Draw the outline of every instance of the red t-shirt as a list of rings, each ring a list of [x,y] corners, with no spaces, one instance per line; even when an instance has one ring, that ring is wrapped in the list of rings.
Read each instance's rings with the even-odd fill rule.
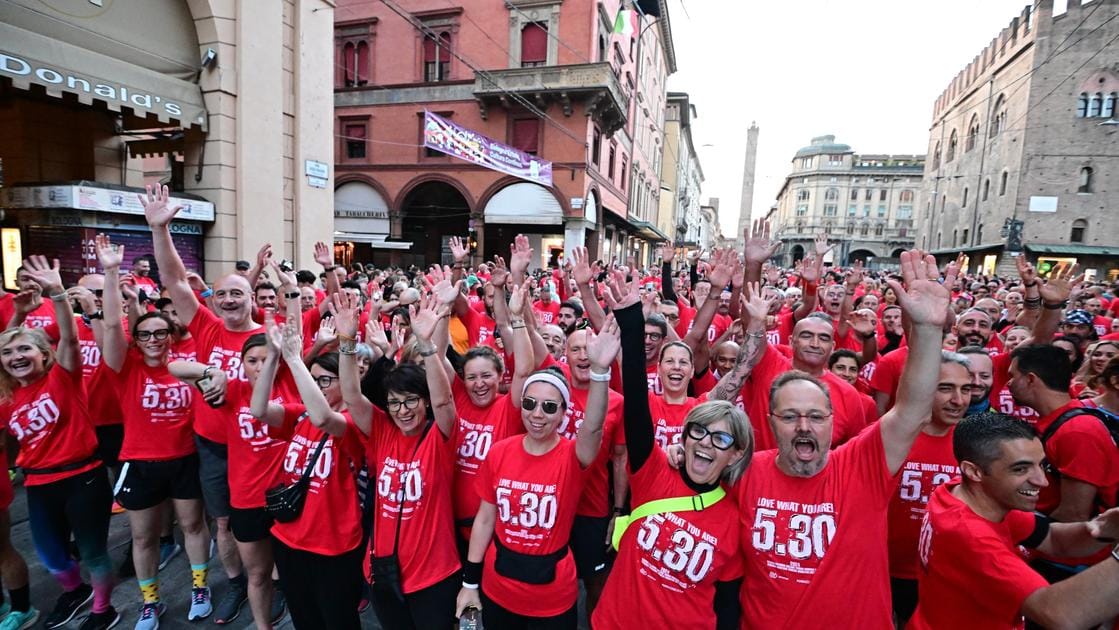
[[[56,317],[54,305],[48,297],[43,296],[43,300],[40,306],[26,316],[23,325],[29,328],[39,328],[44,329],[56,324]]]
[[[124,435],[120,455],[121,460],[163,461],[187,456],[195,452],[192,405],[193,387],[173,376],[164,365],[153,367],[146,365],[140,352],[132,348],[127,354],[118,376],[115,389],[120,401],[124,425]],[[103,390],[93,397],[105,396],[108,392]]]
[[[735,486],[739,507],[745,578],[740,595],[743,611],[741,628],[797,628],[816,627],[842,610],[843,625],[854,628],[890,628],[891,620],[886,511],[898,479],[888,471],[881,430],[874,427],[831,453],[825,468],[812,478],[789,477],[777,467],[775,449],[755,454],[743,479]],[[857,585],[858,597],[852,597],[852,585]]]
[[[611,515],[611,504],[610,471],[612,456],[615,448],[625,445],[623,425],[623,396],[609,389],[606,415],[604,420],[601,444],[596,460],[586,471],[586,480],[580,500],[576,510],[578,515],[602,518]],[[558,431],[565,439],[575,440],[585,414],[589,390],[572,387],[570,391],[572,404],[567,409]]]
[[[405,436],[382,410],[374,408],[368,455],[371,477],[375,476],[377,494],[373,529],[372,552],[376,557],[392,554],[398,523],[400,528],[398,554],[403,589],[404,593],[413,593],[441,581],[460,569],[453,518],[452,483],[455,467],[455,434],[445,438],[437,426],[432,425],[420,443],[421,435]]]
[[[181,360],[190,361],[197,361],[197,356],[195,340],[189,336],[173,342],[172,347],[168,356],[168,363]]]
[[[659,366],[657,362],[650,365],[646,364],[647,382],[650,394],[663,395],[664,391],[659,374]]]
[[[698,511],[655,514],[630,524],[622,537],[617,558],[592,619],[595,628],[657,628],[669,619],[673,629],[708,630],[717,626],[714,610],[715,583],[731,581],[742,576],[741,557],[739,553],[738,506],[731,494],[711,507]],[[664,452],[655,447],[640,470],[630,476],[633,506],[664,498],[691,496],[696,493],[684,483],[679,471],[669,467]]]
[[[917,551],[919,534],[927,503],[935,488],[958,476],[960,472],[952,448],[953,426],[944,436],[934,436],[923,432],[919,434],[909,453],[901,471],[901,481],[891,500],[888,513],[890,572],[891,577],[913,580],[917,579],[918,559]]]
[[[554,324],[558,318],[560,303],[554,300],[546,305],[540,301],[533,302],[532,309],[537,316],[537,320],[542,324]]]
[[[495,444],[477,477],[477,491],[483,500],[494,504],[497,509],[494,538],[511,551],[533,555],[547,555],[567,547],[585,476],[576,454],[576,442],[562,439],[546,455],[531,455],[525,451],[522,437],[514,437]],[[558,563],[554,580],[548,584],[527,584],[498,574],[495,569],[496,547],[492,543],[486,550],[483,571],[485,595],[502,607],[516,614],[538,617],[558,616],[575,605],[578,594],[578,583],[573,555],[568,551]]]
[[[484,313],[484,307],[482,311],[468,308],[459,318],[467,332],[468,340],[470,346],[486,345],[496,347],[494,336],[496,321]]]
[[[1037,590],[1048,586],[1048,582],[1028,566],[1017,549],[1019,542],[1029,538],[1036,526],[1034,514],[1021,511],[1010,511],[1001,523],[992,522],[978,515],[964,503],[951,494],[951,490],[959,484],[955,481],[938,487],[932,494],[920,535],[919,599],[917,608],[907,627],[911,630],[937,630],[945,628],[981,628],[985,630],[1024,629],[1022,607],[1026,599]]]
[[[771,345],[788,345],[795,325],[793,311],[782,312],[775,316],[774,327],[766,331],[767,337],[767,342]]]
[[[454,443],[456,453],[453,494],[454,518],[456,522],[475,518],[480,504],[480,499],[477,494],[475,477],[494,443],[524,432],[520,410],[513,405],[509,394],[497,396],[491,405],[484,408],[476,406],[472,401],[463,382],[457,376],[451,385],[459,418]],[[464,535],[471,529],[464,526]]]
[[[885,409],[891,409],[894,404],[898,387],[900,383],[901,373],[908,355],[908,347],[903,346],[883,356],[877,360],[877,364],[870,379],[870,385],[873,390],[889,395],[888,403]]]
[[[131,277],[136,289],[142,289],[150,299],[154,300],[159,298],[160,292],[158,286],[151,277],[132,274]]]
[[[288,523],[275,522],[271,530],[272,534],[289,547],[326,556],[337,556],[355,549],[362,541],[361,513],[355,477],[364,453],[364,438],[348,413],[343,410],[346,422],[345,433],[328,439],[312,471],[302,512],[298,518]],[[286,484],[295,484],[307,467],[316,448],[325,433],[311,422],[303,404],[286,404],[283,426],[275,431],[275,437],[289,441],[278,480]]]
[[[226,422],[228,453],[228,480],[230,491],[230,504],[237,509],[261,508],[265,506],[265,492],[280,483],[283,472],[283,463],[288,450],[288,441],[276,435],[283,432],[254,417],[251,412],[252,388],[247,381],[229,381],[225,396],[233,409],[237,410],[236,422]],[[297,391],[285,392],[284,381],[278,381],[269,402],[282,405],[300,401]]]
[[[706,400],[706,395],[700,398],[689,397],[681,404],[671,404],[661,395],[648,393],[649,408],[653,423],[656,448],[664,449],[671,445],[679,444],[684,426],[684,420],[694,407]]]
[[[86,395],[80,371],[69,372],[56,362],[44,377],[29,385],[18,387],[13,391],[11,400],[0,405],[0,416],[6,419],[8,429],[21,444],[16,464],[26,469],[43,469],[57,467],[77,462],[92,456],[97,448],[97,439],[87,414]],[[42,485],[77,475],[102,465],[98,460],[73,470],[47,474],[27,474],[24,486]]]
[[[1097,487],[1099,497],[1107,507],[1115,506],[1119,482],[1119,451],[1103,423],[1096,417],[1084,415],[1071,417],[1045,443],[1045,454],[1049,463],[1059,471],[1060,475]],[[1037,508],[1039,512],[1050,513],[1061,503],[1060,479],[1048,475],[1048,487],[1041,488]],[[1043,434],[1056,419],[1067,410],[1088,407],[1082,400],[1071,400],[1069,403],[1041,418],[1036,425],[1039,434]]]
[[[195,315],[188,325],[188,330],[194,339],[198,361],[225,371],[229,381],[237,380],[246,381],[242,364],[241,350],[244,343],[251,336],[264,330],[259,327],[246,331],[234,332],[227,329],[223,321],[208,309],[200,306]],[[225,423],[229,422],[235,412],[228,401],[216,408],[209,406],[202,397],[195,397],[195,432],[202,437],[216,443],[224,443],[226,439],[226,430]]]
[[[93,329],[79,317],[75,317],[75,321],[81,357],[83,378],[87,392],[93,394],[88,397],[88,415],[94,426],[114,425],[123,422],[122,410],[116,397],[105,394],[114,390],[117,380],[111,369],[103,363],[101,351],[94,337]],[[57,339],[57,332],[51,337]],[[57,331],[57,323],[53,326]]]

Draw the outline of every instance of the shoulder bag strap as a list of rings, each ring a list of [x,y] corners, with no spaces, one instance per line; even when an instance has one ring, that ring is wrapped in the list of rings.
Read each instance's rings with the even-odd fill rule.
[[[650,501],[640,505],[628,515],[620,516],[616,519],[612,542],[616,551],[623,535],[628,526],[638,520],[652,515],[673,512],[681,512],[702,511],[709,508],[719,502],[726,496],[726,492],[721,485],[711,490],[697,495],[666,498]]]
[[[399,544],[402,516],[404,507],[406,500],[406,495],[401,487],[401,498],[395,526],[394,541],[392,554],[396,554]],[[434,421],[428,421],[423,430],[420,437],[412,451],[409,461],[414,459],[419,448],[425,439]]]

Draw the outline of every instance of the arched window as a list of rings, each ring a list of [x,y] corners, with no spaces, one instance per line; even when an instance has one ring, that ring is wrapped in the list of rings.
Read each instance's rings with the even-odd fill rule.
[[[952,238],[952,242],[954,246],[958,241],[958,230],[953,229],[953,233]]]
[[[1077,111],[1076,116],[1080,118],[1088,117],[1089,96],[1086,92],[1079,95],[1077,103]]]
[[[961,207],[966,207],[968,202],[969,190],[966,186],[963,191]]]
[[[993,110],[992,118],[990,122],[989,137],[995,137],[1005,130],[1007,121],[1007,113],[1006,100],[1005,96],[1000,94],[995,103]]]
[[[796,197],[797,201],[808,201],[810,197],[809,191],[803,189],[798,191]]]
[[[424,80],[428,82],[435,82],[444,81],[449,79],[450,54],[452,41],[450,33],[444,32],[439,34],[438,41],[430,35],[424,38]]]
[[[1107,118],[1113,118],[1119,108],[1119,92],[1111,92],[1105,99],[1101,113],[1101,116]]]
[[[803,233],[805,225],[803,222],[798,222],[796,225],[796,230],[798,234]]]
[[[945,161],[947,164],[954,160],[958,146],[958,135],[957,130],[953,129],[951,133]]]
[[[906,189],[901,191],[899,197],[899,203],[911,203],[913,200],[914,191]]]
[[[1088,225],[1087,221],[1083,219],[1078,219],[1073,222],[1070,237],[1070,242],[1075,243],[1081,243],[1085,242],[1086,233],[1086,229]]]
[[[1093,193],[1093,182],[1094,170],[1090,167],[1086,166],[1080,169],[1078,188],[1078,193]]]
[[[1004,196],[1006,192],[1008,180],[1008,171],[1004,170],[1001,175],[1000,185],[999,190],[999,196]]]
[[[357,44],[356,53],[357,60],[356,65],[357,70],[356,79],[356,85],[361,86],[369,84],[369,72],[370,60],[369,47],[366,41],[362,41]]]
[[[1103,97],[1102,93],[1095,93],[1090,96],[1089,100],[1087,117],[1096,117],[1100,116]]]
[[[982,200],[985,201],[988,199],[989,193],[990,184],[990,180],[988,177],[984,182],[982,194]]]
[[[977,228],[976,235],[976,244],[982,244],[983,225],[984,224],[980,223]]]
[[[941,143],[937,142],[933,153],[932,166],[933,169],[939,168],[940,164],[941,154]]]
[[[863,236],[867,236],[869,233],[869,224],[865,222],[861,224],[860,229],[860,235]]]
[[[831,234],[833,227],[833,222],[827,220],[824,224],[824,233],[827,234]]]
[[[965,146],[965,152],[968,152],[974,149],[976,144],[976,140],[979,132],[979,119],[976,113],[972,118],[968,128]]]
[[[521,32],[521,67],[533,67],[547,65],[548,32],[546,23],[533,22],[525,25]]]
[[[825,195],[825,200],[829,201],[833,201],[838,200],[839,192],[837,188],[827,188]]]
[[[342,53],[343,81],[343,86],[348,87],[355,85],[356,79],[356,46],[352,43],[347,43],[343,46]]]
[[[880,223],[876,225],[875,230],[875,236],[881,237],[884,233],[884,224]]]
[[[938,232],[937,237],[936,244],[936,246],[939,250],[940,246],[941,248],[942,234]]]
[[[846,226],[846,234],[848,235],[852,235],[854,234],[855,224],[852,222],[848,222]]]

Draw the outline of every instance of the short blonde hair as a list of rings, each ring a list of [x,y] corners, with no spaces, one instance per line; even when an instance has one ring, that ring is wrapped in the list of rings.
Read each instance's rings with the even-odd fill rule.
[[[702,403],[693,408],[684,419],[685,432],[688,424],[697,424],[706,428],[721,420],[726,420],[730,428],[730,432],[734,439],[734,446],[743,451],[743,457],[728,466],[722,473],[722,478],[733,485],[743,474],[752,456],[754,448],[754,438],[751,424],[747,415],[744,411],[728,401],[715,400]]]
[[[27,327],[23,325],[0,333],[0,348],[5,347],[19,337],[27,337],[40,351],[44,356],[44,369],[49,371],[55,361],[55,354],[48,337],[41,329]],[[0,366],[0,400],[10,400],[13,392],[19,385],[18,381]]]

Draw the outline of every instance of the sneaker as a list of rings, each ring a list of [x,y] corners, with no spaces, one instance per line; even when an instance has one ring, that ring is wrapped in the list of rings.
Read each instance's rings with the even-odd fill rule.
[[[212,613],[213,609],[211,602],[211,593],[208,587],[192,588],[191,606],[188,615],[188,621],[193,621],[197,619],[202,619],[207,617]]]
[[[142,605],[138,619],[133,630],[157,630],[160,624],[159,619],[166,611],[166,605],[161,602],[147,603]]]
[[[62,627],[71,621],[79,611],[93,600],[93,590],[90,585],[83,583],[73,590],[60,595],[53,610],[46,618],[45,627],[50,630]]]
[[[170,561],[182,551],[182,546],[175,542],[165,543],[160,545],[160,555],[158,567],[158,570],[161,571],[168,565]]]
[[[278,624],[285,614],[286,610],[286,598],[283,592],[280,588],[274,588],[270,611],[272,625]]]
[[[229,588],[222,600],[216,605],[213,620],[214,624],[224,625],[229,623],[236,619],[247,599],[247,591],[245,585],[238,585],[234,583],[230,583]]]
[[[107,610],[99,613],[91,613],[83,622],[80,627],[80,630],[107,630],[117,625],[121,619],[121,615],[111,605]]]
[[[115,501],[114,501],[111,508],[111,512],[113,515],[120,514],[127,512],[125,508]]]
[[[7,610],[0,625],[0,630],[25,630],[33,627],[39,619],[40,613],[34,606],[27,611],[10,611],[10,605],[6,601],[5,606]]]

